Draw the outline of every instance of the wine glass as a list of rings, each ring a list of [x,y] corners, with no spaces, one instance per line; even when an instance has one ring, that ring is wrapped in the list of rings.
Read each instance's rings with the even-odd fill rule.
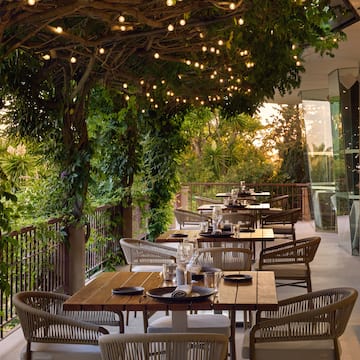
[[[222,220],[223,216],[222,209],[221,205],[215,205],[213,208],[212,217],[214,225],[214,229],[213,230],[215,231],[220,228],[220,224]]]
[[[187,271],[187,266],[190,262],[194,255],[194,244],[190,242],[181,242],[178,247],[176,256],[177,260],[176,260],[178,265],[184,272],[185,284],[187,284],[187,278],[188,280]]]
[[[232,203],[235,204],[236,204],[237,198],[238,198],[239,190],[240,189],[231,189],[231,195]]]
[[[190,242],[183,242],[179,244],[177,251],[176,257],[176,261],[178,264],[185,265],[190,261],[194,254],[194,244]]]

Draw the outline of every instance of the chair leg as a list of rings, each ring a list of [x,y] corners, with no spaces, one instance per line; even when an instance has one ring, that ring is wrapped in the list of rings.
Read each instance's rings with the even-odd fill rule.
[[[26,360],[31,360],[32,356],[31,351],[31,343],[32,342],[28,341],[26,347]]]
[[[306,280],[307,287],[307,291],[308,293],[312,292],[312,284],[310,275],[309,275]]]
[[[124,325],[124,317],[122,311],[121,311],[117,312],[117,313],[119,317],[119,333],[123,333],[125,332]]]
[[[231,360],[235,360],[236,358],[235,338],[236,317],[236,312],[235,310],[231,310],[230,313],[230,323],[231,321],[230,328],[230,336],[229,340],[230,352],[230,358]]]

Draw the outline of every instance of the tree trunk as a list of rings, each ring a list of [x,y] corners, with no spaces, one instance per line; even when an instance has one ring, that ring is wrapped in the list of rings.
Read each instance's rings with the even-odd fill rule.
[[[65,259],[66,263],[65,276],[66,281],[65,286],[65,293],[70,294],[74,294],[78,290],[85,285],[85,232],[83,227],[79,227],[71,224],[68,228],[68,245],[66,248],[66,254]]]

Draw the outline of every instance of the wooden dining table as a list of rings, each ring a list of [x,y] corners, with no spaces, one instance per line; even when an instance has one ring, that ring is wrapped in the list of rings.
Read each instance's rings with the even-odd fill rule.
[[[225,245],[228,243],[245,242],[249,242],[252,248],[255,248],[255,242],[261,242],[261,249],[265,248],[267,242],[272,242],[276,239],[272,228],[265,228],[247,229],[245,228],[240,230],[240,232],[235,233],[226,237],[213,235],[207,237],[201,236],[201,232],[198,230],[189,230],[185,229],[177,230],[169,230],[159,235],[155,240],[157,243],[172,243],[186,241],[194,242],[196,241],[200,247],[211,245],[212,246],[216,245],[219,246]]]
[[[65,301],[63,310],[76,311],[133,311],[141,311],[145,314],[157,311],[171,311],[173,318],[174,332],[181,332],[187,319],[186,312],[190,310],[228,310],[230,315],[231,329],[231,336],[235,336],[236,316],[236,310],[277,310],[278,304],[274,273],[265,271],[224,272],[224,275],[236,274],[251,275],[252,281],[240,282],[226,281],[223,276],[218,285],[218,290],[212,295],[198,299],[190,297],[188,301],[178,301],[173,298],[160,300],[149,295],[152,290],[167,286],[173,286],[173,283],[164,282],[161,272],[131,272],[119,271],[117,272],[104,272]],[[144,289],[141,294],[131,295],[113,295],[113,288],[140,287]],[[202,286],[202,280],[195,285]],[[234,353],[231,358],[235,360],[236,354]]]

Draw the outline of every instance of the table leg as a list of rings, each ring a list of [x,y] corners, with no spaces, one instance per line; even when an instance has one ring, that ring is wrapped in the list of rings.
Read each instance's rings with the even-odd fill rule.
[[[179,333],[183,332],[187,332],[187,312],[185,311],[172,311],[172,326],[173,332],[177,332]]]
[[[230,331],[231,329],[230,336],[230,340],[229,338],[230,346],[230,359],[232,360],[236,360],[236,356],[235,337],[236,319],[236,312],[235,310],[231,310],[229,311],[230,319]]]

